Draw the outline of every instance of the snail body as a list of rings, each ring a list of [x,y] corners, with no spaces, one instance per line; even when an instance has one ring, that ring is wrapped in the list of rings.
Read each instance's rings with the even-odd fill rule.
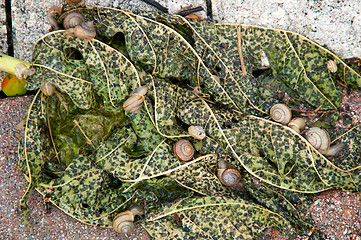
[[[292,117],[292,113],[290,109],[287,105],[280,103],[273,105],[270,110],[270,115],[273,120],[279,123],[284,124],[288,124],[290,121]]]
[[[206,134],[203,128],[204,127],[198,126],[190,126],[188,129],[189,136],[190,134],[193,138],[201,140],[205,138],[206,136]]]
[[[194,155],[195,150],[191,142],[186,139],[181,139],[177,141],[174,146],[174,152],[178,159],[182,161],[188,161],[192,159]]]
[[[300,134],[305,128],[306,123],[305,119],[299,117],[295,117],[297,118],[293,118],[288,124],[288,127],[292,128],[295,131]]]
[[[226,161],[222,160],[221,159],[218,163],[217,176],[222,184],[222,185],[240,190],[244,189],[243,188],[243,185],[241,181],[242,180],[242,176],[238,169],[231,167]]]
[[[337,70],[337,65],[335,61],[334,60],[330,60],[328,61],[327,62],[327,68],[331,73],[335,73]]]
[[[58,30],[60,29],[57,23],[57,19],[60,15],[62,11],[62,9],[61,8],[57,6],[54,6],[50,8],[47,13],[47,19],[50,24],[51,25],[53,30]]]
[[[144,210],[141,206],[137,205],[129,209],[116,215],[114,219],[113,218],[112,226],[114,230],[115,231],[119,233],[126,234],[128,234],[132,232],[135,226],[134,222],[134,218],[136,215],[140,215],[144,214]]]
[[[148,90],[148,86],[146,85],[145,85],[138,88],[137,88],[131,93],[129,98],[124,102],[123,107],[124,110],[131,113],[139,113],[145,99],[144,95],[146,94]]]
[[[95,38],[96,34],[96,32],[94,26],[92,22],[83,22],[74,28],[74,35],[79,38],[86,40],[90,40]]]

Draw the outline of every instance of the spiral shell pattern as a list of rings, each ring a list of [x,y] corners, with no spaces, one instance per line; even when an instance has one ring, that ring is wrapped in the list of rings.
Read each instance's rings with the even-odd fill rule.
[[[328,134],[325,130],[318,127],[312,127],[307,131],[305,135],[310,144],[320,151],[326,151],[329,149],[330,143],[330,139]]]
[[[115,216],[114,220],[113,218],[112,226],[114,230],[115,231],[119,233],[131,233],[134,228],[134,216],[131,211],[127,210],[127,211],[122,212]]]
[[[191,142],[185,139],[181,139],[175,143],[174,148],[174,152],[178,159],[179,159],[182,161],[188,161],[192,159],[194,155],[195,150]]]
[[[292,113],[288,106],[285,105],[285,104],[277,103],[279,104],[275,104],[271,107],[270,112],[271,117],[273,120],[282,124],[288,124],[290,121],[292,117]]]
[[[241,174],[237,169],[231,168],[227,168],[229,169],[224,170],[220,177],[220,180],[223,185],[230,187],[236,186],[241,180],[242,178]]]
[[[67,14],[63,21],[63,25],[65,29],[75,28],[77,26],[84,22],[85,22],[85,20],[83,16],[79,13],[75,12],[70,12],[72,13]]]

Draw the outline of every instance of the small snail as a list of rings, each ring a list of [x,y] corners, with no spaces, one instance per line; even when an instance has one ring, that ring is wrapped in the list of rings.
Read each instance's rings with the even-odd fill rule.
[[[63,25],[65,29],[75,28],[77,26],[84,22],[85,22],[85,20],[83,16],[80,13],[76,12],[72,12],[68,14],[67,14],[63,21]]]
[[[221,160],[218,163],[217,176],[222,184],[229,187],[241,190],[243,189],[243,183],[241,182],[242,178],[241,174],[237,169],[230,166],[227,161]]]
[[[65,1],[71,4],[77,4],[81,2],[81,0],[67,0]]]
[[[194,154],[195,150],[191,142],[185,139],[181,139],[175,143],[174,148],[174,152],[178,159],[179,159],[182,161],[188,161],[192,159]]]
[[[55,87],[55,85],[50,82],[48,82],[46,83],[40,87],[40,90],[47,96],[52,96],[56,90]]]
[[[47,19],[49,22],[53,30],[59,30],[59,27],[57,23],[57,20],[60,15],[62,11],[63,10],[59,7],[57,6],[53,6],[48,10],[47,15]]]
[[[337,65],[335,61],[334,60],[330,60],[328,61],[327,62],[327,68],[331,73],[335,73],[337,70]]]
[[[115,231],[119,233],[126,234],[128,234],[132,232],[135,226],[134,222],[134,218],[136,215],[140,215],[144,214],[144,210],[141,206],[137,205],[130,208],[130,209],[120,213],[113,218],[112,226],[114,230]]]
[[[321,152],[324,152],[328,150],[329,148],[330,143],[330,139],[328,134],[325,130],[318,127],[312,127],[305,133],[306,138],[312,146],[313,146],[318,150]]]
[[[198,126],[190,126],[188,129],[188,131],[189,135],[190,135],[196,139],[202,140],[203,139],[206,137],[206,134],[203,128],[204,127]]]
[[[288,124],[288,127],[292,128],[295,131],[300,134],[305,128],[306,123],[305,119],[299,117],[295,117],[297,118],[293,118]]]
[[[270,115],[273,120],[282,124],[288,124],[290,121],[292,117],[292,113],[290,109],[287,105],[279,103],[273,105],[270,110]]]
[[[325,130],[318,127],[311,127],[306,133],[306,138],[310,143],[313,146],[321,153],[324,155],[328,156],[332,156],[338,153],[343,148],[343,144],[341,143],[336,144],[332,146],[330,146],[330,139],[328,134]]]
[[[32,68],[28,68],[25,64],[21,63],[18,63],[15,68],[15,76],[19,79],[23,79],[34,74],[35,73],[35,69],[31,67]]]
[[[146,94],[148,90],[148,86],[146,85],[145,85],[138,88],[137,88],[131,93],[129,98],[124,102],[123,107],[124,110],[131,113],[139,113],[145,99],[144,95]]]

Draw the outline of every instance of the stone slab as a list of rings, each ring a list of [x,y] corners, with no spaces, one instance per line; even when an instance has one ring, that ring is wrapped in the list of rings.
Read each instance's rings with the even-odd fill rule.
[[[222,0],[212,0],[213,20],[219,23],[237,23],[289,30],[303,35],[315,41],[321,45],[325,45],[329,49],[338,55],[344,58],[361,57],[361,1],[347,0],[342,1],[334,0],[326,0],[320,1],[310,0],[260,0],[256,1]]]

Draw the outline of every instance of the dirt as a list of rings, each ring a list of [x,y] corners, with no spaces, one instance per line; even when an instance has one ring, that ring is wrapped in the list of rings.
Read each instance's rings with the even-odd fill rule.
[[[17,148],[18,143],[14,133],[14,129],[17,123],[26,116],[26,112],[32,101],[32,96],[26,96],[4,99],[0,99],[0,197],[0,233],[1,239],[85,239],[149,239],[149,235],[141,228],[137,228],[135,232],[129,236],[120,235],[109,229],[86,225],[69,216],[54,206],[50,206],[50,211],[45,210],[44,200],[39,193],[33,192],[30,197],[28,204],[31,210],[30,215],[30,223],[32,231],[27,228],[21,216],[19,206],[19,202],[27,186],[27,182],[21,173],[16,170],[15,166],[18,159]],[[361,240],[361,198],[358,194],[337,190],[331,190],[318,195],[309,210],[315,225],[316,229],[324,239],[330,239]],[[274,230],[267,231],[268,239],[285,239]],[[308,239],[308,236],[301,236],[297,239]]]

